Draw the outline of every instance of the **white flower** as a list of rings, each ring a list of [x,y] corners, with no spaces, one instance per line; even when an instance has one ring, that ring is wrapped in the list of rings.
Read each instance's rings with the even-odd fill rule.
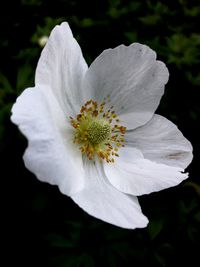
[[[43,48],[46,44],[47,43],[49,38],[47,37],[49,36],[43,35],[45,36],[41,36],[38,40],[38,42],[39,46]]]
[[[154,114],[164,92],[164,86],[168,80],[168,71],[164,63],[156,60],[156,53],[147,46],[136,43],[129,46],[121,45],[114,49],[105,50],[88,68],[78,44],[74,38],[67,23],[63,23],[54,28],[42,53],[36,69],[35,87],[26,89],[18,98],[12,109],[12,121],[17,124],[22,132],[28,138],[28,147],[24,155],[25,166],[36,175],[38,179],[59,187],[60,191],[70,197],[89,214],[109,223],[125,228],[145,227],[149,221],[142,213],[137,196],[177,185],[189,175],[183,172],[192,159],[192,147],[173,123],[161,116]]]

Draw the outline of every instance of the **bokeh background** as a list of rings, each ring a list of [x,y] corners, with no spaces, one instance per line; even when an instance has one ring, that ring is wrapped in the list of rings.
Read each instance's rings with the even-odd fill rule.
[[[64,0],[51,1],[43,0],[16,0],[14,1],[5,1],[0,10],[0,140],[1,194],[2,200],[1,221],[5,223],[0,230],[5,237],[1,243],[5,249],[4,255],[6,260],[3,266],[91,267],[102,266],[118,267],[125,266],[177,266],[199,266],[200,230],[200,176],[199,172],[200,156],[199,146],[200,130],[200,36],[199,28],[200,22],[200,2],[196,0],[175,0],[171,1],[111,0],[82,1]],[[68,21],[89,65],[104,49],[122,44],[128,45],[135,41],[146,44],[156,50],[159,59],[167,64],[170,74],[170,79],[166,87],[166,93],[157,112],[173,121],[192,143],[194,148],[194,159],[188,170],[191,178],[176,187],[148,195],[139,198],[143,211],[151,221],[146,229],[126,230],[107,224],[88,215],[76,206],[70,199],[59,192],[57,187],[39,182],[24,166],[22,156],[28,142],[19,132],[16,126],[10,122],[10,109],[17,96],[26,88],[34,85],[34,71],[42,49],[39,39],[43,36],[48,36],[53,27],[63,21]]]

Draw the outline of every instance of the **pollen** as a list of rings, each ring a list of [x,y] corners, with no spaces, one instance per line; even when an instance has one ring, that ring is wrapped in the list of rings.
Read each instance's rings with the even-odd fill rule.
[[[117,115],[113,109],[113,106],[109,107],[110,97],[106,97],[101,103],[98,103],[92,99],[88,101],[81,107],[80,112],[75,118],[70,117],[70,122],[74,130],[74,137],[73,142],[78,145],[81,152],[84,155],[90,160],[94,160],[96,156],[101,162],[114,163],[115,159],[114,158],[119,156],[118,151],[120,148],[124,146],[125,141],[125,137],[126,127],[122,126],[119,119]]]

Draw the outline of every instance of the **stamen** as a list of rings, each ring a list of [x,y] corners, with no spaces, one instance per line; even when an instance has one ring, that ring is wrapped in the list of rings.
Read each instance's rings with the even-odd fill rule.
[[[106,111],[105,110],[106,101],[110,102],[110,96],[108,96],[103,102],[99,104],[95,101],[91,99],[88,101],[81,107],[80,112],[75,119],[69,116],[71,124],[74,129],[74,138],[73,142],[79,145],[80,150],[82,154],[87,156],[89,160],[93,160],[96,155],[99,158],[100,162],[105,161],[108,163],[115,163],[114,157],[119,157],[118,151],[120,147],[123,147],[125,140],[124,135],[126,131],[126,127],[119,124],[120,121],[112,106]]]

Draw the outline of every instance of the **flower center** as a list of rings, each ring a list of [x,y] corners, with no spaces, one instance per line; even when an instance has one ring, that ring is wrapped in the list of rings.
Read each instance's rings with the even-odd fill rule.
[[[99,120],[95,121],[96,120],[92,121],[90,126],[88,128],[88,140],[91,144],[96,145],[101,143],[109,139],[111,132],[111,127],[109,123],[107,121],[103,120]]]
[[[119,156],[117,152],[118,152],[119,148],[123,146],[125,141],[124,136],[127,128],[122,126],[118,123],[120,122],[117,115],[111,106],[107,111],[104,111],[106,103],[106,98],[102,103],[98,104],[96,101],[92,100],[87,101],[81,108],[79,113],[74,120],[74,118],[70,117],[70,122],[74,129],[74,143],[78,144],[82,154],[87,156],[89,160],[93,160],[96,155],[100,161],[106,160],[107,163],[114,162],[114,156]]]

